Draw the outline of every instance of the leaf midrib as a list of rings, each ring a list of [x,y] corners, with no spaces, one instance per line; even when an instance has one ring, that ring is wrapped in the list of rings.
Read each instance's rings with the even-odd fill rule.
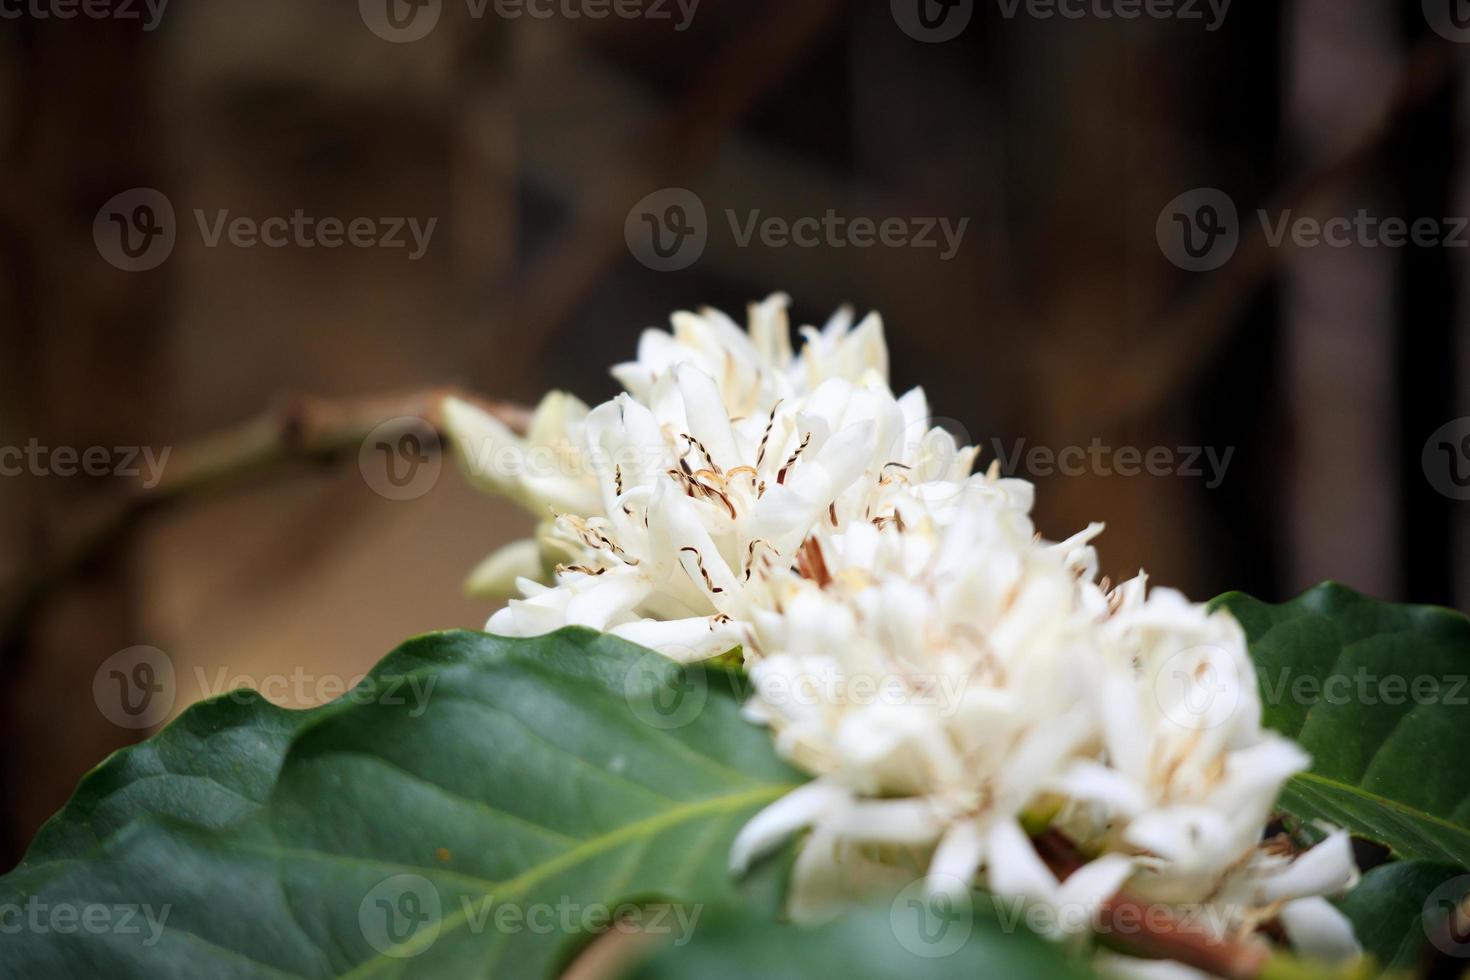
[[[519,896],[541,882],[584,861],[603,854],[619,845],[705,815],[733,812],[754,804],[771,801],[796,788],[798,784],[776,784],[710,798],[670,808],[586,840],[580,844],[495,886],[495,891],[502,895]],[[338,980],[351,980],[372,975],[391,962],[399,962],[420,952],[449,932],[459,928],[469,920],[462,903],[460,909],[442,920],[437,931],[421,930],[404,942],[342,974]]]
[[[1373,793],[1360,786],[1334,779],[1310,772],[1301,772],[1294,776],[1292,780],[1316,783],[1348,794],[1399,813],[1405,816],[1439,827],[1463,838],[1470,844],[1470,830],[1429,812],[1417,809],[1398,801]]]

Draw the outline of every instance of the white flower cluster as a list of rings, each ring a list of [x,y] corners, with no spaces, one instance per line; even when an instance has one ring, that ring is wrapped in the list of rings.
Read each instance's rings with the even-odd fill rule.
[[[504,589],[513,579],[523,594],[489,620],[491,633],[534,636],[572,623],[608,631],[687,662],[740,649],[756,688],[747,713],[771,728],[779,751],[816,778],[755,817],[738,836],[732,859],[737,868],[796,832],[809,830],[797,860],[791,904],[797,919],[819,919],[863,892],[923,872],[933,888],[983,886],[996,895],[1050,905],[1058,934],[1087,929],[1098,906],[1118,892],[1176,907],[1210,905],[1213,930],[1241,936],[1275,920],[1299,950],[1329,959],[1358,951],[1346,920],[1322,897],[1346,889],[1357,878],[1347,837],[1339,831],[1306,852],[1261,837],[1282,783],[1309,761],[1295,743],[1263,729],[1256,683],[1239,625],[1167,589],[1147,590],[1143,574],[1114,588],[1097,580],[1096,524],[1060,544],[1043,541],[1032,526],[1030,483],[971,472],[976,453],[931,424],[923,391],[893,395],[880,320],[840,312],[822,329],[803,328],[799,354],[790,345],[784,295],[751,307],[748,333],[718,311],[675,314],[672,333],[645,331],[636,360],[613,369],[627,392],[591,410],[570,395],[548,395],[523,439],[465,402],[446,404],[452,437],[471,479],[521,501],[545,518],[535,537],[493,555],[473,578],[482,590]],[[1069,842],[1076,867],[1058,868],[1034,843],[1044,831]]]

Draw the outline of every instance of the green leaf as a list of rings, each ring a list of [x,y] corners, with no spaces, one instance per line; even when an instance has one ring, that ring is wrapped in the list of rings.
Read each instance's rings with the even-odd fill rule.
[[[979,914],[952,916],[947,923],[932,919],[917,932],[902,898],[893,904],[864,909],[822,927],[807,929],[778,924],[742,909],[711,909],[684,945],[668,944],[630,973],[631,980],[750,980],[810,980],[815,977],[840,977],[844,980],[948,980],[955,977],[1027,980],[1072,980],[1093,975],[1060,947],[1022,929],[1006,932],[998,922]]]
[[[196,706],[147,745],[114,757],[92,774],[17,870],[0,880],[6,938],[0,976],[239,977],[549,976],[626,900],[679,902],[680,912],[740,897],[725,867],[732,837],[749,816],[793,787],[801,778],[774,755],[767,733],[741,719],[732,676],[720,670],[688,673],[655,653],[581,629],[532,640],[509,640],[471,633],[435,634],[410,642],[349,696],[313,712],[284,713],[253,699]],[[757,876],[760,907],[774,911],[775,878]],[[102,928],[76,927],[89,914]]]
[[[1298,740],[1313,757],[1310,771],[1292,779],[1283,793],[1281,808],[1299,817],[1324,819],[1391,848],[1398,856],[1470,865],[1470,683],[1470,619],[1440,607],[1389,604],[1371,599],[1339,585],[1326,583],[1285,604],[1271,605],[1234,592],[1214,601],[1230,611],[1246,630],[1260,685],[1266,725]]]
[[[410,640],[379,663],[356,693],[312,712],[279,709],[255,692],[244,688],[196,705],[155,737],[116,752],[85,777],[69,802],[41,828],[20,867],[73,856],[115,834],[138,817],[157,814],[211,829],[227,826],[254,813],[264,803],[274,785],[285,751],[300,727],[354,702],[369,699],[375,689],[412,687],[412,675],[455,661],[457,645],[472,642],[473,634],[444,633]]]
[[[1451,903],[1459,902],[1470,887],[1470,876],[1456,866],[1424,861],[1409,861],[1384,864],[1365,874],[1359,884],[1340,901],[1339,906],[1352,922],[1355,934],[1368,954],[1373,955],[1379,967],[1386,971],[1408,971],[1419,965],[1428,951],[1432,932],[1437,943],[1450,945],[1444,952],[1462,957],[1470,954],[1470,943],[1455,944],[1453,938],[1443,931]]]

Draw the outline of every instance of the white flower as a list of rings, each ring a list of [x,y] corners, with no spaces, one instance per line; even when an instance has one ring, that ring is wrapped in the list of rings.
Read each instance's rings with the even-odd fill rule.
[[[1162,903],[1222,934],[1244,934],[1278,914],[1300,948],[1344,954],[1352,940],[1345,918],[1315,897],[1344,891],[1356,876],[1344,833],[1293,859],[1258,842],[1282,783],[1308,763],[1295,743],[1262,729],[1256,683],[1239,625],[1168,590],[1147,591],[1142,576],[1107,593],[1092,581],[1096,527],[1057,545],[1035,538],[1027,513],[1030,495],[990,475],[971,477],[934,502],[909,489],[885,499],[898,519],[815,531],[804,548],[821,556],[822,580],[792,572],[771,579],[779,600],[753,618],[744,649],[756,692],[746,712],[772,728],[778,750],[818,778],[753,820],[737,839],[731,859],[737,869],[796,830],[812,830],[795,871],[793,911],[820,917],[834,910],[810,895],[825,888],[853,846],[919,848],[935,887],[980,880],[991,893],[1050,907],[1046,930],[1059,936],[1093,924],[1099,905],[1124,887],[1142,901]],[[1048,822],[1090,858],[1076,869],[1054,869],[1036,852],[1022,826]]]
[[[969,472],[974,456],[941,431],[926,432],[928,408],[921,390],[896,399],[887,385],[887,354],[876,315],[852,329],[848,312],[839,312],[821,331],[805,327],[801,354],[790,352],[784,295],[752,307],[749,337],[718,312],[674,315],[672,334],[648,330],[640,343],[640,358],[614,370],[630,391],[591,410],[558,392],[543,400],[524,439],[467,402],[448,401],[445,416],[462,464],[476,484],[516,499],[544,518],[533,544],[517,542],[488,559],[471,579],[478,591],[495,595],[513,579],[524,596],[490,619],[489,630],[508,635],[534,635],[564,625],[583,625],[636,639],[681,660],[715,656],[740,643],[730,623],[744,623],[763,601],[768,573],[790,565],[813,528],[868,521],[898,474],[904,482],[945,481]],[[535,582],[538,566],[555,566],[558,591],[548,593]]]
[[[1339,894],[1354,882],[1355,870],[1344,832],[1295,858],[1258,842],[1282,783],[1308,763],[1299,746],[1261,728],[1257,687],[1239,624],[1162,588],[1148,594],[1142,576],[1107,593],[1093,582],[1092,529],[1057,545],[1034,539],[1026,511],[1030,496],[990,477],[969,479],[936,507],[909,493],[895,499],[896,522],[816,531],[806,547],[820,552],[828,583],[790,575],[778,613],[758,613],[745,648],[757,693],[747,713],[772,727],[778,749],[818,779],[775,805],[739,834],[732,859],[737,868],[800,827],[811,827],[811,840],[921,848],[934,887],[981,881],[991,893],[1051,907],[1048,930],[1059,936],[1090,925],[1101,902],[1118,892],[1177,911],[1223,937],[1247,933],[1276,916],[1300,948],[1342,956],[1355,949],[1345,917],[1315,896]],[[1022,826],[1047,820],[1091,859],[1073,870],[1055,870],[1035,851]],[[842,861],[842,850],[824,846],[796,865],[794,908],[830,912],[806,896],[834,874],[821,861]],[[863,688],[899,692],[898,699],[848,699],[858,677],[897,681]],[[803,677],[841,678],[814,687],[824,698],[794,697]]]
[[[982,868],[990,869],[992,889],[1024,898],[1074,900],[1025,843],[1018,821],[1048,793],[1047,783],[1071,760],[1087,756],[1100,728],[1090,694],[1103,680],[1104,660],[1077,655],[1092,641],[1102,597],[1080,587],[1075,564],[1084,557],[1085,539],[1052,546],[1036,542],[1029,516],[1029,487],[990,475],[969,478],[936,495],[931,487],[904,487],[886,495],[876,521],[839,530],[819,528],[806,546],[825,575],[772,577],[777,601],[753,618],[745,650],[757,693],[747,711],[773,728],[778,749],[818,777],[817,786],[840,787],[847,795],[806,821],[815,833],[853,839],[852,826],[885,827],[869,815],[870,808],[904,802],[908,836],[878,836],[880,842],[926,846],[935,850],[930,869],[936,879],[971,881]],[[1124,877],[1132,861],[1119,860],[1079,878],[1072,889]],[[840,676],[835,697],[800,697],[804,677]],[[745,860],[764,825],[755,822],[736,843],[736,859]],[[797,902],[807,886],[802,875],[820,872],[798,866]]]
[[[1113,588],[1098,582],[1097,523],[1056,544],[1034,531],[1030,483],[971,471],[976,453],[931,424],[922,390],[895,397],[888,384],[886,347],[876,315],[854,327],[844,310],[820,330],[803,327],[801,351],[790,348],[784,295],[751,307],[748,333],[716,311],[675,314],[672,332],[647,331],[636,359],[613,369],[626,392],[591,410],[567,394],[548,395],[523,439],[464,402],[446,405],[453,441],[472,480],[522,502],[542,519],[534,540],[510,545],[478,568],[473,579],[484,591],[502,591],[512,578],[522,595],[490,618],[489,631],[536,636],[569,624],[607,631],[688,662],[740,647],[755,688],[746,715],[770,728],[777,750],[815,778],[752,819],[735,840],[730,862],[737,870],[793,835],[806,833],[794,870],[791,911],[799,921],[823,918],[864,893],[902,883],[904,860],[918,860],[934,888],[981,883],[999,897],[1048,906],[1055,937],[1088,928],[1103,902],[1119,893],[1184,912],[1204,907],[1206,929],[1241,936],[1274,919],[1302,952],[1341,958],[1357,950],[1345,919],[1320,897],[1349,888],[1356,875],[1345,833],[1302,853],[1260,838],[1282,784],[1309,762],[1297,745],[1262,728],[1256,681],[1239,624],[1168,589],[1148,589],[1144,574]],[[1043,831],[1076,852],[1064,862],[1034,843]],[[554,586],[538,582],[543,568],[554,568]]]

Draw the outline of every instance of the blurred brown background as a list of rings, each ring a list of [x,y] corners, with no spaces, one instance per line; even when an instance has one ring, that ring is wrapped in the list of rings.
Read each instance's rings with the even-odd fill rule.
[[[0,27],[0,446],[173,447],[178,468],[194,440],[312,395],[340,401],[458,384],[488,397],[530,404],[550,385],[599,401],[616,390],[605,371],[672,310],[711,303],[735,314],[776,288],[791,292],[797,321],[819,323],[841,302],[885,314],[896,389],[923,383],[933,406],[986,447],[1090,445],[1233,448],[1225,478],[1038,474],[1038,525],[1052,538],[1104,519],[1103,571],[1120,578],[1140,567],[1202,599],[1234,587],[1278,599],[1329,576],[1376,595],[1470,607],[1470,535],[1464,504],[1434,490],[1420,452],[1436,428],[1468,412],[1464,248],[1265,248],[1253,210],[1442,217],[1467,214],[1461,46],[1430,29],[1429,5],[1345,0],[1230,5],[1222,22],[1201,2],[1201,18],[1038,17],[995,0],[961,0],[947,15],[970,17],[956,38],[931,44],[904,31],[902,2],[700,0],[690,18],[671,0],[654,16],[571,17],[597,0],[559,0],[550,18],[508,17],[465,0],[175,1],[158,17],[55,17],[59,0],[9,0]],[[92,698],[93,673],[114,652],[143,643],[166,651],[177,671],[174,714],[200,693],[200,677],[356,676],[408,634],[480,623],[491,610],[460,595],[462,577],[480,557],[530,524],[516,509],[469,492],[449,466],[424,496],[392,501],[374,490],[350,444],[208,494],[188,493],[161,505],[124,479],[24,472],[0,478],[0,595],[4,619],[0,841],[8,866],[89,766],[142,733],[109,722]],[[740,246],[724,215],[969,218],[958,254],[944,261],[935,249]],[[238,215],[438,219],[422,259],[404,249],[207,246],[193,211]],[[1221,269],[1193,274],[1170,263],[1155,234],[1162,207],[1192,187],[1222,188],[1241,209],[1241,248]],[[639,264],[623,238],[630,207],[663,187],[689,187],[709,211],[708,247],[688,269],[661,273]],[[124,272],[99,251],[93,221],[113,196],[137,187],[160,190],[177,212],[177,247],[156,269]],[[51,573],[122,499],[139,518],[62,576]],[[393,43],[374,32],[389,2],[399,20],[439,15],[421,39]]]

